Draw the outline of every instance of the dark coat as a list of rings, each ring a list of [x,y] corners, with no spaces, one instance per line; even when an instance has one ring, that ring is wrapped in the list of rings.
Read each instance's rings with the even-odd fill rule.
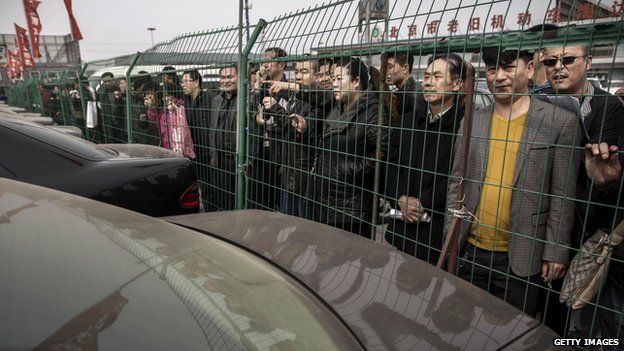
[[[115,129],[117,129],[117,120],[115,117],[115,108],[114,89],[108,89],[103,83],[96,93],[98,104],[98,123],[103,133],[103,137],[102,142],[120,142],[115,140]]]
[[[414,115],[413,113],[415,108],[419,105],[421,95],[419,95],[421,89],[420,87],[413,77],[410,76],[402,87],[399,87],[397,91],[394,92],[394,94],[397,98],[397,112],[398,116],[402,116],[413,119]]]
[[[390,123],[390,127],[388,131],[389,151],[386,156],[387,164],[382,170],[385,173],[383,178],[386,179],[384,188],[385,196],[390,199],[397,199],[396,186],[396,182],[389,184],[389,179],[397,179],[399,171],[397,166],[399,163],[398,157],[401,144],[401,132],[402,128],[413,128],[415,124],[415,120],[420,110],[426,111],[426,107],[422,103],[419,87],[414,79],[410,77],[403,86],[393,93],[397,102],[396,108],[399,119]]]
[[[218,125],[219,121],[219,116],[222,104],[225,98],[223,93],[215,96],[212,100],[212,106],[214,107],[211,111],[211,115],[208,133],[208,144],[210,156],[210,165],[213,167],[219,167],[218,161],[219,157],[219,152],[225,152],[233,156],[236,151],[235,147],[236,143],[237,115],[236,101],[233,102],[235,108],[231,109],[227,111],[227,118],[226,120],[227,132],[233,133],[233,142],[232,149],[225,150],[222,145],[216,145],[217,133],[220,132]],[[234,99],[238,99],[237,95]]]
[[[401,220],[390,220],[386,239],[399,249],[425,260],[437,261],[438,253],[422,245],[430,246],[438,250],[441,249],[444,225],[444,216],[446,204],[447,183],[453,157],[453,148],[460,123],[465,111],[456,104],[437,121],[429,123],[426,108],[419,108],[415,117],[405,116],[403,128],[397,136],[399,146],[395,151],[398,161],[398,175],[387,179],[387,185],[392,192],[396,192],[396,197],[389,199],[396,209],[400,209],[395,201],[402,195],[418,198],[431,217],[431,223],[422,222],[409,224]],[[419,244],[417,248],[415,241]]]
[[[281,166],[279,170],[282,188],[304,196],[307,188],[307,181],[314,157],[314,147],[316,144],[316,128],[314,123],[311,123],[303,134],[298,133],[291,125],[290,114],[297,114],[309,120],[316,120],[318,114],[317,110],[312,108],[311,105],[297,98],[295,94],[290,94],[286,107],[279,104],[273,105],[271,109],[265,113],[265,117],[274,117],[276,131],[281,132],[282,138],[280,143],[281,147]]]
[[[335,98],[334,100],[333,90],[327,90],[320,86],[314,86],[300,85],[300,89],[297,93],[297,98],[302,100],[305,102],[310,104],[320,112],[320,117],[328,116],[331,111],[336,103]]]
[[[371,215],[372,207],[377,134],[381,132],[381,158],[387,150],[387,128],[377,127],[379,107],[378,95],[374,93],[367,93],[363,92],[360,98],[350,106],[348,110],[343,110],[340,106],[336,106],[325,120],[322,134],[319,141],[320,145],[314,172],[314,182],[309,189],[317,202],[321,204],[321,210],[316,212],[317,219],[324,223],[338,224],[361,220],[368,221]],[[387,125],[388,121],[385,115],[382,119],[382,126]]]
[[[624,146],[623,138],[624,134],[624,109],[618,98],[596,87],[590,104],[592,112],[587,116],[582,124],[582,134],[580,146],[584,147],[585,143],[594,143],[605,142],[610,145]],[[602,228],[610,230],[614,216],[613,206],[617,203],[620,181],[617,181],[615,185],[606,191],[598,191],[594,188],[590,191],[592,182],[587,175],[584,164],[584,153],[582,153],[579,169],[577,192],[577,198],[591,201],[595,204],[588,207],[586,202],[577,202],[576,211],[577,224],[585,222],[586,211],[589,211],[584,228],[584,239],[594,234],[597,229]],[[602,206],[598,204],[605,204],[608,206]]]
[[[185,97],[185,106],[187,121],[191,134],[195,150],[197,164],[206,165],[210,162],[209,161],[208,131],[210,126],[213,94],[205,91],[201,91],[197,98],[193,99],[187,95]]]

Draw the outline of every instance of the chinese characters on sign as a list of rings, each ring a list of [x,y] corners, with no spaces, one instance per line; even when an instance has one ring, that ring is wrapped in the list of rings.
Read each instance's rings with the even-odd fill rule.
[[[526,11],[517,13],[512,21],[512,14],[493,13],[485,17],[477,16],[469,17],[464,17],[458,16],[445,22],[440,19],[429,19],[425,22],[418,25],[414,23],[407,25],[407,37],[412,38],[421,36],[432,36],[448,34],[460,34],[465,27],[465,33],[476,32],[494,32],[518,28],[519,29],[526,28],[540,23],[543,17],[543,23],[550,23],[554,24],[560,22],[560,12],[558,8],[551,8],[537,14]],[[596,18],[596,5],[592,3],[579,3],[577,6],[574,19],[579,20],[590,20]],[[611,12],[611,17],[621,17],[624,12],[624,0],[619,1],[615,0]],[[389,38],[399,38],[401,32],[401,28],[396,26],[391,26],[388,34]],[[537,18],[537,22],[533,20]]]

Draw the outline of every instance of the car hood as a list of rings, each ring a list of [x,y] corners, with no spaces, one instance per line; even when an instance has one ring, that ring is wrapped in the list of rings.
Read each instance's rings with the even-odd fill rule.
[[[266,257],[304,283],[332,307],[349,326],[368,349],[381,350],[494,350],[503,349],[511,343],[516,350],[536,350],[536,346],[551,345],[556,334],[510,305],[472,285],[431,265],[396,250],[332,227],[303,219],[272,212],[249,210],[243,211],[208,213],[170,217],[165,220],[232,241]],[[531,332],[534,336],[515,343]]]
[[[177,157],[182,158],[184,157],[168,149],[151,145],[137,144],[99,144],[99,145],[114,151],[117,153],[116,158],[167,158]]]
[[[147,216],[66,193],[0,178],[0,302],[0,350],[58,349],[103,350],[181,350],[316,349],[357,349],[362,348],[342,322],[313,295],[262,258],[221,240]]]

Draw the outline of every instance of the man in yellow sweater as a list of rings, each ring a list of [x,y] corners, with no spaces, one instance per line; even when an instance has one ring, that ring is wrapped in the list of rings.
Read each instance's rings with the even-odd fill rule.
[[[458,276],[486,290],[531,315],[535,315],[537,294],[541,285],[563,277],[568,263],[568,251],[573,218],[575,192],[579,155],[574,149],[579,139],[578,125],[573,114],[548,103],[532,99],[528,93],[528,84],[534,73],[533,56],[530,52],[484,50],[483,57],[486,68],[486,80],[495,100],[494,104],[475,111],[467,171],[463,184],[465,193],[463,204],[467,210],[461,225]],[[458,139],[447,201],[448,207],[454,208],[460,174],[459,167],[460,156]],[[453,213],[447,217],[447,228]]]

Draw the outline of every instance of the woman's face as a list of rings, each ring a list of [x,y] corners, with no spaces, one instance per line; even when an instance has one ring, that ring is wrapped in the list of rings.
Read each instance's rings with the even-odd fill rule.
[[[150,107],[154,107],[155,105],[155,97],[153,92],[146,92],[144,96],[144,102],[146,106]]]
[[[166,95],[165,99],[166,103],[166,106],[170,108],[173,108],[175,105],[176,100],[175,96],[171,95]]]
[[[348,68],[337,66],[334,72],[333,88],[334,98],[339,102],[346,103],[354,98],[359,92],[359,79],[351,79]]]

